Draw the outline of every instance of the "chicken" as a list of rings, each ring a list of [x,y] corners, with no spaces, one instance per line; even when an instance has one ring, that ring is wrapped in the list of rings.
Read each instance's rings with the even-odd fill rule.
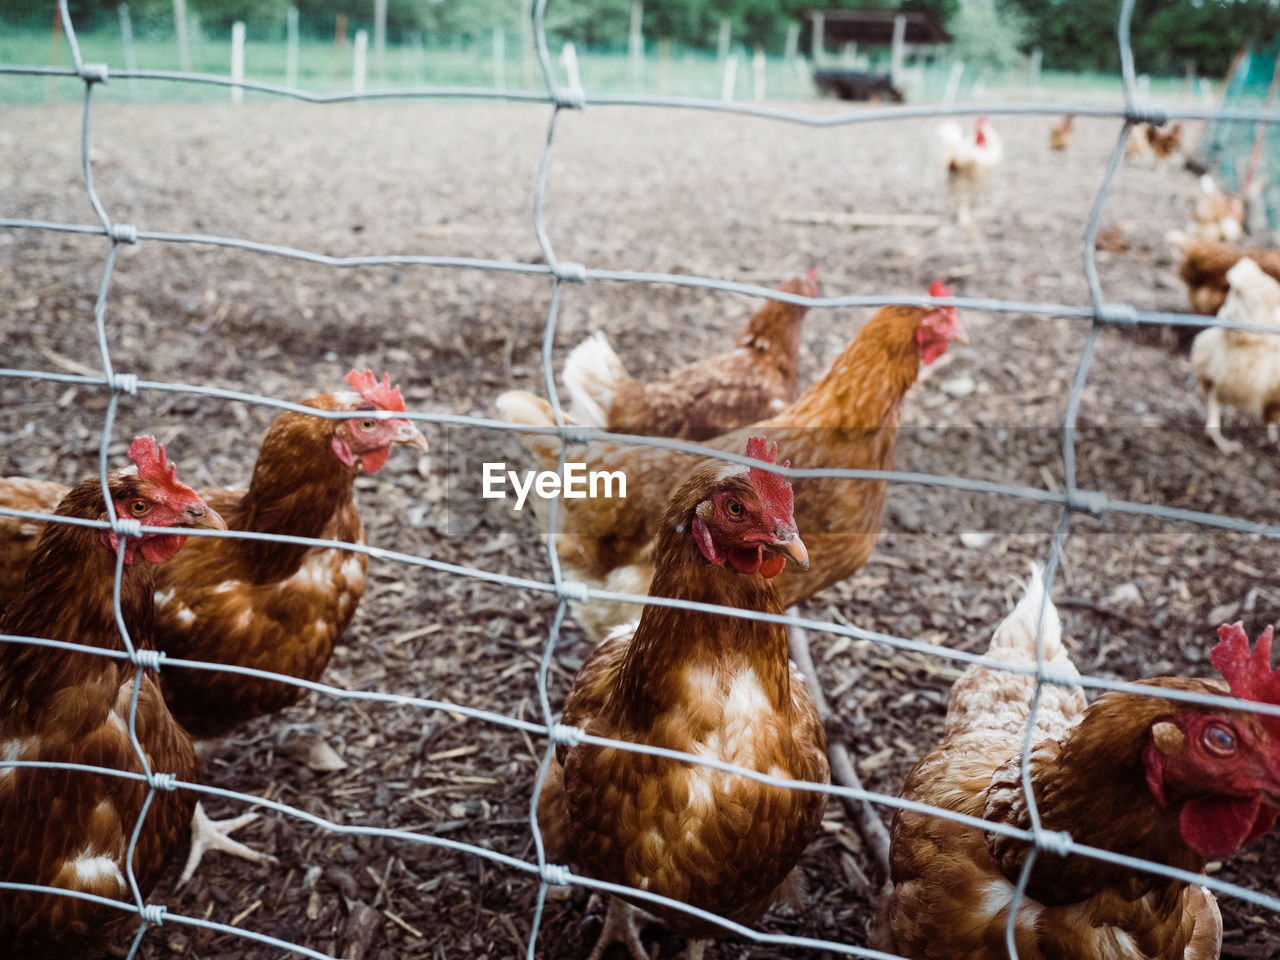
[[[1229,244],[1197,239],[1179,231],[1172,231],[1165,236],[1173,248],[1175,255],[1182,258],[1179,275],[1187,289],[1190,306],[1194,312],[1207,315],[1216,315],[1225,301],[1228,290],[1227,272],[1242,258],[1246,257],[1257,262],[1268,275],[1280,281],[1280,251],[1255,249],[1247,250]]]
[[[1148,125],[1147,136],[1153,152],[1157,160],[1166,160],[1181,150],[1181,143],[1183,124],[1179,121],[1166,126],[1157,127],[1152,125]]]
[[[1181,149],[1181,140],[1183,124],[1179,121],[1167,126],[1158,127],[1152,124],[1140,123],[1132,127],[1126,142],[1125,159],[1132,162],[1150,158],[1154,165],[1159,165]]]
[[[1262,419],[1267,425],[1268,436],[1272,443],[1280,442],[1280,283],[1265,273],[1253,259],[1242,258],[1228,271],[1229,293],[1218,315],[1220,319],[1276,327],[1275,334],[1212,326],[1199,333],[1191,345],[1190,362],[1199,386],[1205,393],[1207,406],[1205,431],[1223,453],[1232,455],[1241,449],[1241,443],[1224,439],[1220,426],[1220,405],[1225,403]]]
[[[938,135],[941,143],[943,167],[946,173],[948,191],[957,208],[957,221],[962,226],[968,226],[972,220],[972,207],[989,186],[994,170],[1000,165],[1003,155],[1002,140],[984,115],[975,119],[973,136],[968,138],[958,123],[949,121],[939,126]]]
[[[708,441],[708,449],[738,452],[748,436],[766,432],[808,467],[892,470],[902,402],[922,366],[938,360],[952,340],[968,342],[954,307],[889,306],[877,312],[819,380],[777,416]],[[570,456],[589,471],[622,472],[626,479],[626,498],[564,499],[558,505],[555,544],[565,576],[601,590],[645,594],[652,578],[655,532],[676,478],[688,471],[696,456],[657,448],[598,442]],[[856,572],[866,561],[878,535],[886,489],[885,481],[857,479],[801,479],[796,481],[796,518],[810,539],[812,570],[803,578],[784,571],[776,582],[785,608]],[[546,428],[555,422],[547,402],[525,392],[510,392],[498,397],[499,412],[509,422]],[[579,623],[596,638],[634,615],[629,604],[596,599],[574,608]],[[525,433],[522,439],[543,470],[556,471],[560,446],[558,438]],[[545,528],[545,500],[529,497]],[[948,297],[952,292],[937,282],[930,289],[931,296]]]
[[[569,862],[588,875],[680,900],[746,925],[759,919],[821,825],[826,793],[777,787],[685,762],[581,743],[559,746],[537,806],[539,822],[552,861]],[[566,701],[562,722],[594,735],[686,752],[783,778],[829,784],[824,731],[803,676],[790,664],[784,626],[668,607],[646,606],[638,622],[616,630],[581,667]],[[789,559],[804,569],[808,559],[793,516],[791,485],[775,472],[713,460],[700,463],[679,484],[660,522],[651,595],[780,614],[783,610],[772,581]],[[628,906],[615,900],[591,959],[598,960],[610,941],[624,939],[634,960],[647,960]],[[702,939],[723,930],[680,912],[643,903],[674,930]],[[775,464],[778,447],[758,436],[747,440],[748,457]]]
[[[799,392],[798,357],[800,327],[808,307],[778,301],[768,301],[750,319],[731,350],[680,369],[647,384],[631,378],[601,331],[574,348],[566,359],[563,377],[572,399],[570,415],[580,422],[615,432],[702,440],[772,415],[796,399]],[[812,297],[819,296],[815,267],[806,278],[795,277],[780,288],[782,292]]]
[[[368,560],[366,554],[263,540],[204,538],[189,543],[179,556],[156,572],[156,642],[166,656],[231,664],[287,674],[311,681],[318,680],[362,597]],[[372,474],[386,462],[394,444],[412,444],[427,449],[424,436],[406,418],[375,418],[361,415],[378,410],[404,412],[403,399],[386,374],[381,382],[369,371],[351,370],[346,379],[355,391],[324,394],[302,401],[302,405],[325,411],[350,411],[350,419],[323,419],[288,410],[276,417],[263,440],[248,491],[225,488],[202,491],[203,498],[226,518],[231,530],[366,543],[364,531],[352,497],[352,484],[360,469]],[[297,686],[217,671],[173,668],[163,674],[164,695],[178,720],[198,739],[219,738],[245,722],[296,703],[307,691]],[[40,510],[22,479],[0,481],[0,506]],[[49,483],[40,488],[46,499],[62,488]]]
[[[1041,689],[1029,761],[1036,806],[1045,831],[1067,831],[1075,842],[1196,872],[1270,830],[1280,810],[1280,718],[1121,691],[1106,692],[1088,707],[1081,688],[1046,684]],[[1076,855],[1060,858],[1042,851],[1033,866],[1017,916],[1015,938],[1020,960],[1072,957],[1216,960],[1223,930],[1215,899],[1205,887]],[[1030,849],[1026,841],[923,813],[899,810],[892,825],[891,875],[879,914],[875,947],[916,960],[1001,960],[1008,956],[1003,935],[1013,894]],[[942,742],[922,758],[906,780],[904,798],[1016,828],[1031,829],[1020,766],[1035,677],[971,665],[952,688]],[[1272,629],[1268,626],[1252,652],[1241,624],[1222,627],[1211,660],[1228,681],[1162,678],[1139,681],[1145,687],[1280,703],[1280,672],[1269,668]],[[1070,683],[1077,675],[1061,639],[1061,626],[1036,572],[1024,596],[993,636],[987,658],[1035,669],[1038,613],[1045,661],[1055,677]]]
[[[1050,129],[1050,147],[1056,151],[1064,151],[1069,148],[1073,135],[1074,116],[1068,113]]]
[[[1242,233],[1245,215],[1244,201],[1242,197],[1229,194],[1222,190],[1208,174],[1200,178],[1201,193],[1193,205],[1194,235],[1201,240],[1234,243]]]
[[[53,887],[134,903],[126,875],[126,848],[150,788],[145,782],[83,771],[0,766],[0,881]],[[87,764],[139,774],[146,771],[127,733],[138,673],[129,661],[15,642],[0,643],[0,761]],[[11,598],[0,626],[0,633],[49,639],[113,651],[125,649],[114,615],[113,592],[120,538],[110,530],[63,523],[44,524],[26,570],[25,582]],[[151,437],[138,437],[129,449],[137,472],[113,471],[106,477],[114,516],[176,531],[125,537],[120,599],[123,619],[135,649],[153,650],[153,571],[181,549],[187,527],[226,529],[220,517],[180,481]],[[0,898],[0,937],[6,957],[43,958],[91,956],[136,917],[130,912],[67,896],[8,890]],[[143,672],[136,696],[136,732],[151,772],[192,782],[198,774],[192,742],[167,710],[154,674]],[[146,897],[180,839],[195,802],[189,791],[160,789],[153,795],[131,862],[141,896]],[[100,477],[94,476],[71,489],[57,506],[56,515],[89,521],[108,518]]]
[[[313,682],[323,674],[337,640],[349,624],[363,593],[368,556],[335,548],[312,547],[272,541],[207,538],[191,544],[157,575],[157,642],[168,656],[232,664],[283,673]],[[231,530],[366,543],[365,534],[351,491],[360,468],[371,474],[383,466],[395,444],[412,444],[426,450],[426,440],[407,418],[370,418],[370,411],[405,411],[400,392],[385,374],[381,382],[369,371],[351,370],[346,379],[355,391],[315,396],[302,404],[319,410],[351,412],[347,419],[323,419],[287,410],[276,417],[263,440],[248,490],[209,490],[206,499],[224,514]],[[177,717],[197,739],[219,737],[251,719],[281,710],[301,699],[307,691],[297,686],[208,670],[166,671],[165,695]]]

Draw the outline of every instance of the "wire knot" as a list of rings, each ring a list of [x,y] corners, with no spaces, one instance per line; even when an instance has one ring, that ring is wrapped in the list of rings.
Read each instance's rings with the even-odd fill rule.
[[[581,603],[587,603],[589,599],[589,587],[582,581],[561,581],[557,586],[557,596],[562,599],[571,600]]]
[[[140,918],[146,923],[153,924],[158,926],[162,925],[167,912],[167,907],[162,904],[146,904],[141,907],[139,911]]]
[[[138,230],[135,224],[124,224],[112,223],[108,232],[110,237],[114,242],[119,243],[136,244],[138,236]]]
[[[567,866],[547,863],[543,865],[540,870],[541,880],[549,885],[553,885],[560,886],[569,884],[571,875]]]
[[[1125,326],[1135,326],[1138,322],[1136,308],[1130,304],[1124,303],[1102,303],[1097,306],[1096,315],[1098,321],[1107,324]]]
[[[551,737],[554,742],[571,747],[581,744],[586,734],[582,728],[560,723],[551,726]]]
[[[111,529],[118,536],[131,537],[139,540],[143,535],[142,530],[142,525],[139,520],[128,518],[113,518]]]
[[[109,68],[107,63],[83,63],[80,68],[79,75],[86,83],[91,84],[98,82],[105,84],[109,82]]]
[[[570,423],[566,423],[559,431],[560,435],[565,442],[570,443],[578,443],[585,444],[590,442],[592,430],[590,426],[582,424]]]
[[[551,272],[556,279],[562,282],[568,282],[580,284],[585,284],[587,279],[585,266],[581,263],[562,261],[558,261],[550,265]]]
[[[1107,494],[1102,491],[1083,491],[1076,489],[1068,489],[1066,497],[1068,506],[1072,511],[1088,513],[1098,518],[1107,511],[1109,500]]]
[[[138,388],[139,377],[135,374],[127,373],[112,373],[107,380],[109,386],[115,391],[126,393],[131,396],[136,396]]]
[[[176,789],[177,783],[177,779],[176,774],[170,773],[153,773],[148,781],[150,786],[156,789],[170,791]]]
[[[130,658],[132,663],[143,668],[159,671],[165,656],[162,650],[150,649],[135,649]]]
[[[557,108],[564,108],[578,110],[583,110],[586,102],[585,93],[581,86],[575,86],[566,88],[557,87],[554,92],[555,101]]]
[[[1152,105],[1146,105],[1128,104],[1124,116],[1135,123],[1146,123],[1158,127],[1164,126],[1169,120],[1167,111],[1160,107]]]
[[[1071,853],[1073,846],[1073,839],[1070,833],[1065,831],[1047,831],[1041,830],[1034,833],[1033,840],[1036,847],[1059,856],[1064,857]]]

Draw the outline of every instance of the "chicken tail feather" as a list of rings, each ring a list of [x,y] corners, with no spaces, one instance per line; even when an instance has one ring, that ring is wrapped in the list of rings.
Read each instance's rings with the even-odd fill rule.
[[[603,429],[608,427],[608,412],[618,389],[629,377],[622,362],[612,348],[603,332],[596,332],[575,347],[567,356],[563,371],[563,378],[571,398],[570,414],[582,423]]]
[[[1083,693],[1078,684],[1079,676],[1062,641],[1062,630],[1057,611],[1045,588],[1040,567],[1033,565],[1023,596],[996,629],[985,657],[989,660],[1022,667],[1035,666],[1037,658],[1037,621],[1039,625],[1045,664],[1040,706],[1036,719],[1037,737],[1054,735],[1072,725],[1086,706]],[[979,730],[1013,739],[1021,737],[1037,682],[1036,677],[992,667],[976,665],[969,667],[953,687],[945,724],[948,733]]]
[[[527,391],[507,391],[497,398],[496,405],[501,418],[513,424],[542,427],[555,427],[554,410],[549,402]],[[523,445],[541,461],[541,468],[554,471],[557,467],[561,445],[559,437],[548,434],[521,434],[520,439]],[[573,423],[572,417],[565,416],[565,423]]]

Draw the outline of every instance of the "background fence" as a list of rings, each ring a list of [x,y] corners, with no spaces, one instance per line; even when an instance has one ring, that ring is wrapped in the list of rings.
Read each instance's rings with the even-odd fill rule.
[[[1077,482],[1078,416],[1100,336],[1110,328],[1165,324],[1187,327],[1211,321],[1109,302],[1103,293],[1095,250],[1101,215],[1117,173],[1129,127],[1137,121],[1171,118],[1272,122],[1271,112],[1258,109],[1159,108],[1141,104],[1127,39],[1132,2],[1121,3],[1118,24],[1125,98],[1122,109],[1086,104],[991,103],[873,109],[824,116],[770,105],[639,95],[596,95],[561,82],[545,38],[543,1],[532,12],[532,29],[546,91],[535,93],[492,88],[419,87],[407,91],[317,94],[246,79],[240,85],[249,92],[316,102],[405,98],[500,98],[551,110],[532,194],[533,228],[543,263],[453,256],[333,256],[220,235],[166,232],[118,221],[94,190],[92,139],[94,104],[104,81],[194,83],[226,91],[230,78],[145,69],[126,70],[84,61],[64,1],[59,10],[73,64],[72,68],[0,64],[0,75],[78,77],[85,87],[81,151],[84,188],[98,221],[92,224],[0,218],[0,228],[49,234],[79,234],[107,238],[105,265],[92,310],[102,370],[94,376],[43,369],[0,369],[7,382],[47,381],[102,391],[106,397],[98,462],[105,475],[117,410],[124,397],[148,393],[243,402],[273,409],[305,409],[267,395],[137,377],[115,367],[106,319],[113,307],[113,276],[121,247],[141,243],[210,245],[333,267],[422,267],[475,270],[542,279],[551,286],[543,338],[541,376],[558,409],[552,352],[565,285],[610,281],[644,285],[694,287],[753,296],[773,295],[766,286],[690,274],[611,270],[561,260],[551,244],[545,217],[552,158],[564,112],[608,106],[706,110],[783,125],[835,128],[912,118],[983,113],[996,116],[1033,115],[1069,110],[1084,117],[1117,119],[1117,137],[1083,231],[1083,259],[1090,300],[1087,305],[956,297],[961,309],[1077,319],[1090,324],[1069,389],[1060,447],[1063,483],[1060,489],[953,476],[899,472],[887,475],[892,484],[971,492],[986,497],[1011,497],[1057,511],[1045,563],[1050,586],[1059,570],[1064,542],[1083,514],[1103,526],[1117,518],[1152,518],[1277,540],[1280,526],[1259,520],[1122,498]],[[548,690],[554,654],[570,599],[618,597],[563,580],[554,552],[548,554],[549,577],[514,576],[502,570],[459,565],[411,553],[349,545],[377,559],[555,597],[555,614],[541,651],[535,688],[541,717],[535,721],[479,709],[458,701],[300,683],[328,698],[393,704],[425,715],[442,712],[505,728],[545,741],[534,799],[556,742],[577,742],[582,734],[557,726]],[[265,807],[340,836],[375,835],[400,843],[450,849],[540,882],[526,937],[528,957],[542,954],[538,936],[549,888],[567,884],[604,890],[617,888],[545,861],[531,809],[529,819],[537,856],[523,859],[448,836],[337,822],[297,805],[211,786],[181,783],[175,787]],[[793,626],[963,664],[982,660],[965,650],[815,618],[765,616],[726,608],[726,616],[780,620]],[[130,953],[135,954],[161,923],[205,928],[320,958],[326,954],[247,927],[168,911],[162,903],[120,904],[145,921]],[[754,941],[848,955],[883,956],[854,943],[758,932],[728,925]],[[1039,829],[1006,832],[1026,838],[1047,855],[1074,852],[1118,862],[1117,856]],[[412,419],[467,431],[511,431],[513,427],[486,417],[411,410]],[[928,298],[896,294],[786,299],[824,308],[931,302]],[[1198,876],[1209,888],[1276,914],[1280,899],[1265,891]],[[835,785],[828,792],[849,801],[869,800],[888,809],[918,807],[891,796]],[[136,653],[122,654],[141,670],[174,666],[228,669]],[[869,476],[861,471],[790,469],[788,477]],[[1084,677],[1088,690],[1144,690],[1098,676]],[[697,451],[690,443],[601,435],[618,441]],[[785,782],[725,765],[707,764],[768,783]],[[83,650],[34,638],[5,636],[2,640]],[[162,770],[148,777],[152,790],[171,788]],[[565,455],[582,432],[562,431]],[[1184,876],[1162,864],[1147,868],[1171,876]],[[618,748],[662,753],[640,745],[615,743]]]

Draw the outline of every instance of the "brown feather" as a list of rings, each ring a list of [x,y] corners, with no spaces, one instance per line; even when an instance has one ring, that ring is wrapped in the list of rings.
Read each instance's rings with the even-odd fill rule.
[[[123,879],[126,847],[149,787],[143,782],[84,772],[13,768],[0,770],[0,880],[65,887],[133,903]],[[0,752],[4,759],[85,763],[137,773],[143,771],[125,727],[137,670],[126,662],[83,653],[64,653],[26,644],[0,643]],[[8,606],[0,631],[72,642],[114,650],[124,649],[111,606],[116,554],[102,545],[98,529],[48,523],[35,548],[23,587]],[[137,921],[129,911],[102,907],[80,899],[11,891],[0,899],[0,942],[23,958],[81,957]],[[144,673],[137,703],[136,731],[153,771],[171,773],[188,782],[196,778],[197,764],[190,739],[165,708],[155,677]],[[146,896],[189,824],[195,800],[190,792],[159,790],[149,808],[132,863],[142,896]],[[124,566],[120,605],[134,646],[153,649],[153,564],[138,561]],[[99,479],[93,478],[75,487],[58,507],[57,514],[88,519],[106,519]],[[113,500],[131,496],[137,477],[109,474]]]
[[[730,352],[711,357],[646,383],[628,378],[618,389],[606,416],[609,431],[703,441],[729,430],[764,419],[796,399],[799,392],[798,355],[801,324],[808,307],[778,301],[767,301],[749,320]],[[784,292],[817,296],[816,282],[797,276],[779,288]]]
[[[540,820],[553,858],[568,860],[590,875],[660,893],[748,924],[760,917],[820,826],[826,795],[778,788],[676,761],[584,744],[561,749],[540,799]],[[713,757],[775,775],[820,783],[829,783],[824,731],[803,679],[788,665],[786,633],[782,626],[647,605],[634,631],[623,629],[600,646],[579,672],[565,706],[563,721],[597,735]],[[678,492],[662,522],[652,594],[778,613],[782,610],[772,582],[707,563],[689,533],[694,510],[722,473],[722,463],[700,466]],[[689,936],[713,935],[718,929],[674,911],[658,911],[668,926]]]
[[[240,665],[312,680],[319,679],[362,598],[368,561],[366,554],[266,541],[192,537],[174,559],[156,569],[156,643],[169,657]],[[273,421],[261,445],[248,491],[224,488],[201,492],[203,499],[223,516],[229,529],[363,543],[368,542],[351,493],[358,467],[345,465],[330,448],[340,422],[286,410]],[[241,724],[296,703],[307,691],[297,686],[225,672],[172,667],[162,677],[165,696],[176,717],[196,738],[220,737]],[[64,487],[15,479],[0,482],[0,504],[23,509],[52,509]],[[0,577],[25,564],[24,542],[0,525]],[[320,410],[367,410],[373,405],[354,394],[324,394],[301,402]]]
[[[1216,315],[1226,299],[1229,289],[1226,273],[1243,257],[1253,259],[1273,279],[1280,280],[1280,251],[1264,250],[1247,250],[1222,242],[1184,238],[1176,241],[1183,257],[1179,275],[1187,289],[1188,298],[1192,311],[1208,315]]]
[[[763,433],[776,442],[796,467],[892,469],[902,402],[919,372],[915,332],[929,308],[891,306],[875,314],[822,378],[777,416],[707,441],[708,448],[740,452],[748,436]],[[564,500],[559,506],[560,530],[555,543],[567,575],[604,589],[644,594],[652,577],[654,536],[676,479],[689,471],[698,457],[655,448],[596,443],[581,456],[591,470],[623,471],[627,479],[627,498]],[[795,518],[811,554],[808,573],[786,570],[775,580],[784,608],[856,572],[867,560],[878,536],[886,490],[885,481],[865,480],[802,479],[794,481]],[[575,611],[580,622],[598,636],[635,615],[633,606],[595,601]],[[542,469],[555,470],[559,447],[529,440],[528,447],[543,460]],[[535,510],[545,502],[532,498]],[[542,402],[522,395],[531,404]]]

